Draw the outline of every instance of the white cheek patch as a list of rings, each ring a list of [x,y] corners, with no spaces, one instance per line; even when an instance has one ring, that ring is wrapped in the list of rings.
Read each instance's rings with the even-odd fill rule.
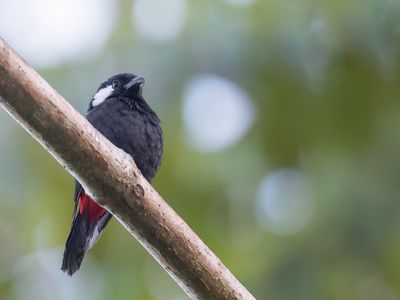
[[[101,89],[94,95],[92,103],[93,107],[94,107],[102,103],[106,98],[110,96],[113,91],[113,89],[111,85],[109,85],[106,87]]]

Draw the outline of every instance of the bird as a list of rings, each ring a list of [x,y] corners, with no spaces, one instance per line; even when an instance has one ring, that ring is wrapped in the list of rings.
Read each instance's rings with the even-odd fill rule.
[[[111,77],[100,85],[90,102],[85,118],[102,134],[117,147],[121,149],[131,156],[144,177],[151,182],[161,163],[163,151],[163,135],[158,116],[150,107],[143,98],[142,91],[145,81],[143,77],[128,73],[122,73]],[[74,177],[74,208],[70,232],[66,242],[61,269],[71,276],[79,270],[85,254],[98,240],[102,231],[112,217],[111,213],[97,204],[85,191],[81,184]]]

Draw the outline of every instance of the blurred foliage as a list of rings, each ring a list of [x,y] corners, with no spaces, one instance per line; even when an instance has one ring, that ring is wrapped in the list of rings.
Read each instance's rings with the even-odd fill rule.
[[[256,1],[249,6],[237,7],[222,1],[188,1],[188,14],[183,32],[176,40],[159,43],[150,41],[138,33],[131,24],[130,1],[120,1],[117,23],[106,47],[99,56],[37,71],[83,114],[99,82],[116,73],[128,71],[146,76],[145,97],[162,118],[165,137],[165,154],[162,166],[153,184],[169,203],[258,299],[400,299],[400,63],[400,2],[393,0],[284,1],[280,0]],[[72,178],[49,154],[5,113],[0,113],[0,299],[23,299],[27,296],[48,295],[45,299],[73,299],[59,286],[96,274],[95,283],[101,282],[101,292],[93,299],[186,299],[185,295],[138,243],[113,219],[98,244],[90,251],[77,278],[50,275],[61,273],[58,266],[69,229],[72,209]],[[256,121],[244,138],[224,151],[206,154],[191,148],[185,142],[181,108],[183,91],[189,79],[201,73],[213,73],[235,82],[251,96],[257,111]],[[294,235],[278,235],[259,223],[256,214],[256,193],[262,178],[281,168],[299,169],[312,184],[315,208],[310,223]],[[49,269],[40,259],[31,266],[29,256],[42,250],[50,258],[57,254]],[[47,284],[39,293],[36,283],[42,276]],[[74,299],[85,298],[80,293],[84,288],[76,291]],[[27,279],[27,268],[32,268],[33,276]]]

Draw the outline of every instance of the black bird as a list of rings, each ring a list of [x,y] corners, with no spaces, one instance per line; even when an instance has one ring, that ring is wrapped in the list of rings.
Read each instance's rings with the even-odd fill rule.
[[[150,182],[155,175],[161,161],[163,149],[163,141],[159,118],[145,101],[142,95],[142,88],[144,84],[144,78],[128,73],[124,73],[113,76],[100,85],[96,93],[90,102],[86,117],[92,125],[115,145],[131,155],[145,178]],[[75,204],[71,229],[67,240],[62,263],[62,270],[70,276],[79,269],[86,251],[93,246],[112,216],[109,212],[95,203],[87,194],[79,182],[75,178],[74,183],[74,198]]]

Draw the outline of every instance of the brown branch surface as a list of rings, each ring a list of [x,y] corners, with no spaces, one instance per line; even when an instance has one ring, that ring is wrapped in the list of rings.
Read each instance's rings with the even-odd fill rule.
[[[218,258],[162,198],[143,177],[131,157],[111,143],[94,128],[60,95],[23,60],[5,41],[0,38],[0,105],[48,151],[65,168],[81,182],[87,192],[101,205],[111,212],[119,221],[143,246],[160,264],[192,299],[255,299],[222,263]]]

